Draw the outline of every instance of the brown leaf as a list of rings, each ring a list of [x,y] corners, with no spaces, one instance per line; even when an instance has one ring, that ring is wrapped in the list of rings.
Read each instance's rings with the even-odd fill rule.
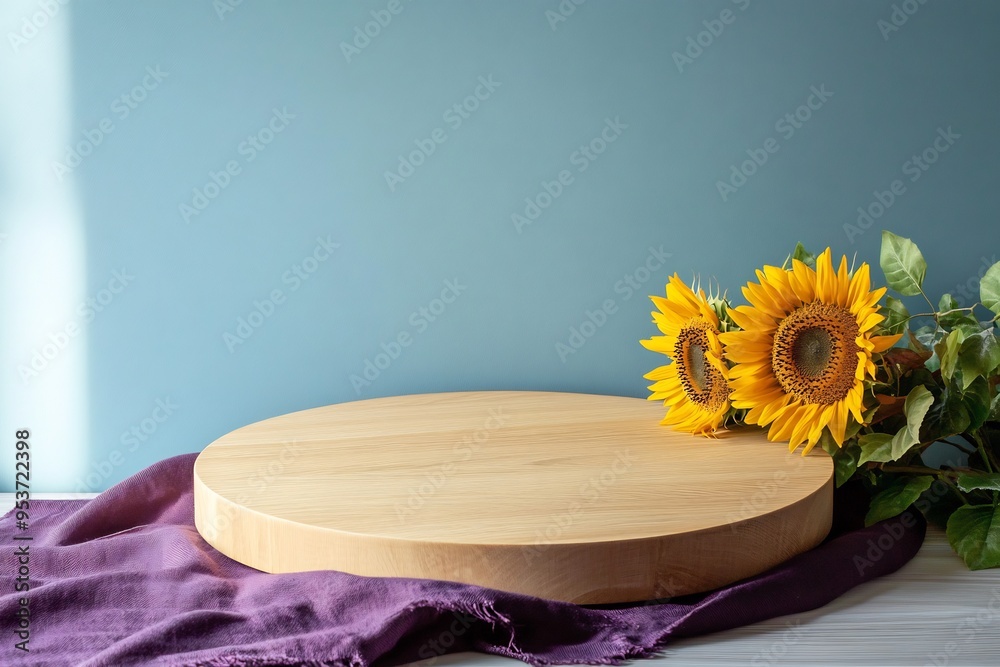
[[[916,350],[921,352],[925,351],[932,353],[924,344],[919,341],[911,330],[907,329],[906,334],[909,349]]]
[[[907,371],[922,367],[927,360],[932,356],[932,352],[929,350],[918,352],[904,348],[892,348],[883,355],[884,362],[898,367],[900,374],[904,373]]]
[[[874,424],[888,418],[902,413],[904,408],[906,397],[893,396],[884,394],[876,394],[875,397],[879,403],[878,409],[871,423]]]

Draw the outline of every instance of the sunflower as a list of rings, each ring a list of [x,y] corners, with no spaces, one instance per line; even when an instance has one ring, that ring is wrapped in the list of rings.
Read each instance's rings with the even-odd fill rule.
[[[662,400],[669,409],[661,424],[671,425],[677,430],[708,436],[717,429],[729,410],[728,369],[722,359],[722,348],[719,338],[719,318],[701,290],[696,295],[675,273],[666,286],[666,297],[650,296],[658,310],[651,313],[658,328],[664,335],[640,341],[648,349],[665,354],[673,360],[672,364],[658,367],[643,377],[654,382],[649,388],[652,392],[648,400]]]
[[[849,415],[863,424],[862,403],[866,377],[874,377],[875,368],[872,356],[893,346],[900,336],[873,336],[883,318],[877,305],[886,288],[871,291],[869,266],[864,262],[851,276],[845,255],[835,272],[829,247],[816,259],[816,270],[795,259],[791,271],[768,265],[756,272],[760,284],[749,282],[742,290],[750,305],[729,310],[731,318],[742,330],[721,334],[726,359],[735,364],[729,371],[732,403],[737,409],[748,409],[744,422],[764,426],[769,425],[769,440],[788,440],[790,452],[805,442],[804,456],[818,443],[825,426],[839,447],[843,445]]]

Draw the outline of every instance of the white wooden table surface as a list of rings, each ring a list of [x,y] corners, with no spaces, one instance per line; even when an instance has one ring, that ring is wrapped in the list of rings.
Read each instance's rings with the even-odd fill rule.
[[[866,667],[898,666],[903,667],[944,666],[1000,667],[1000,569],[969,572],[951,549],[943,532],[931,527],[920,553],[897,573],[855,588],[825,607],[806,613],[782,617],[750,626],[703,637],[679,641],[669,646],[659,658],[634,662],[639,667],[660,665],[710,667],[739,664],[752,667],[804,665]],[[464,653],[443,656],[432,662],[437,667],[464,666],[493,667],[521,665],[520,661],[479,654]],[[32,494],[32,498],[88,498],[95,494]],[[0,494],[0,507],[4,513],[13,506],[13,493]]]

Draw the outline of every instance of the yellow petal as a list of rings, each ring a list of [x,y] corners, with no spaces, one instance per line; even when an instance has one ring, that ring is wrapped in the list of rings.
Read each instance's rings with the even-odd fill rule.
[[[868,263],[863,263],[855,273],[851,280],[849,295],[849,304],[851,304],[851,309],[852,313],[856,314],[855,304],[859,306],[862,299],[869,293],[870,287],[870,269]]]
[[[815,288],[816,280],[815,271],[799,260],[793,259],[793,271],[789,276],[789,284],[800,300],[804,303],[812,302],[815,298]]]
[[[828,425],[832,436],[838,446],[842,446],[846,435],[846,428],[848,409],[843,401],[837,401],[834,405],[834,410],[830,421]]]
[[[848,306],[851,280],[848,271],[847,257],[844,255],[839,266],[835,282],[835,288],[836,296],[835,303],[843,307]]]
[[[872,352],[875,353],[881,353],[891,348],[901,339],[902,333],[899,334],[882,336],[874,336],[869,339],[874,345]]]
[[[873,313],[864,319],[864,321],[859,324],[859,329],[862,333],[868,331],[885,319],[883,315],[877,313]]]
[[[834,303],[834,284],[835,276],[831,258],[831,250],[827,247],[816,259],[816,266],[817,280],[816,295],[817,299],[825,303]]]

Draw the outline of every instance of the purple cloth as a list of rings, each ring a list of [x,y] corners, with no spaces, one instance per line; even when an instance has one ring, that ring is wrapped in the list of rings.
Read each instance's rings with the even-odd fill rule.
[[[839,513],[835,534],[820,546],[768,572],[717,591],[662,603],[582,607],[472,586],[427,580],[368,578],[332,571],[271,575],[237,563],[207,545],[193,525],[192,469],[196,454],[164,459],[90,500],[31,500],[28,531],[17,530],[10,511],[0,521],[0,536],[4,551],[0,608],[1,663],[7,665],[84,665],[88,666],[171,665],[245,666],[286,665],[393,665],[457,651],[476,651],[512,657],[533,664],[614,664],[626,659],[653,655],[670,640],[704,634],[819,607],[864,581],[895,571],[913,557],[923,541],[925,525],[918,512],[865,529],[856,527],[857,514]],[[15,535],[33,535],[29,550],[30,653],[14,649],[19,598],[13,584]]]

